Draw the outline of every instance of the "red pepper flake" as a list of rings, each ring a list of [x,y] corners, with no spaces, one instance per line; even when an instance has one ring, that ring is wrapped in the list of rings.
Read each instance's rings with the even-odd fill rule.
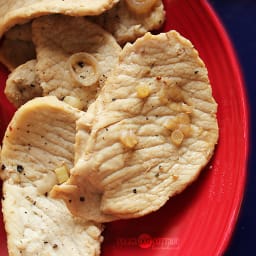
[[[163,77],[157,76],[156,79],[158,81],[160,81],[162,78]]]

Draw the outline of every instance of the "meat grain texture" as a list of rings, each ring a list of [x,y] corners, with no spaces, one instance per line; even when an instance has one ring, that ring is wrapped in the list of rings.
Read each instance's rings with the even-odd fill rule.
[[[73,166],[74,156],[75,128],[75,122],[80,116],[80,112],[52,96],[32,100],[21,107],[15,114],[7,129],[3,143],[1,155],[1,177],[3,180],[3,193],[2,208],[7,236],[9,256],[33,256],[38,255],[42,256],[67,255],[95,256],[100,254],[100,245],[102,241],[101,233],[102,226],[86,220],[74,217],[68,210],[63,201],[50,198],[48,194],[53,186],[58,182],[54,171],[56,167],[62,166],[64,164],[70,168]]]
[[[169,198],[184,190],[188,185],[196,179],[201,171],[211,158],[218,138],[218,127],[216,118],[217,104],[213,98],[206,67],[192,44],[175,31],[171,31],[154,36],[148,33],[133,44],[126,44],[119,58],[119,64],[108,79],[98,98],[89,108],[87,112],[78,122],[77,128],[75,165],[71,172],[71,177],[67,183],[54,187],[53,193],[55,197],[64,199],[67,206],[74,215],[101,222],[106,222],[115,220],[139,217],[157,210],[167,202]],[[86,197],[86,202],[80,202],[78,197],[82,194]]]

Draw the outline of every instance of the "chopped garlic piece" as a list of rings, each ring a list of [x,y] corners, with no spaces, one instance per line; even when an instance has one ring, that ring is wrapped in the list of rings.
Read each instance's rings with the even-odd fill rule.
[[[68,169],[64,164],[63,166],[56,168],[55,171],[58,183],[59,184],[61,184],[65,182],[69,179],[69,173]]]
[[[182,144],[184,137],[184,135],[181,130],[177,129],[173,131],[171,135],[171,139],[172,143],[176,145],[176,146],[180,146]]]
[[[190,124],[191,120],[190,122],[190,118],[189,114],[185,113],[180,113],[177,115],[177,119],[180,125],[181,124]]]
[[[173,118],[168,120],[164,123],[164,127],[170,130],[175,130],[178,126],[178,124],[175,118]]]
[[[83,107],[83,105],[80,99],[76,97],[72,96],[65,96],[63,101],[73,107],[81,110]]]
[[[180,131],[181,130],[184,135],[184,137],[189,137],[191,133],[191,126],[188,124],[184,125],[182,124],[180,125],[179,126]]]
[[[144,98],[148,97],[150,94],[150,89],[148,85],[139,85],[136,87],[137,95],[138,97],[143,99]]]
[[[128,131],[123,131],[120,137],[120,140],[122,144],[129,148],[134,148],[137,144],[138,142],[137,137],[134,133],[134,132],[130,130]]]

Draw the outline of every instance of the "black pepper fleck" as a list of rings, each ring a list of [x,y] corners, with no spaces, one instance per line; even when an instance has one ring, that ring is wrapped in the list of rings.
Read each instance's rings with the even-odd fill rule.
[[[133,189],[133,193],[137,194],[135,193],[137,193],[137,189]]]
[[[58,248],[58,246],[59,245],[55,244],[51,247],[54,249]]]
[[[1,170],[5,170],[6,168],[6,167],[3,163],[1,166]]]
[[[24,167],[22,165],[17,165],[17,172],[21,173],[22,171],[23,173]]]
[[[158,172],[157,174],[156,172],[155,177],[158,178],[160,174]]]
[[[85,64],[84,63],[83,61],[80,61],[76,64],[80,67],[83,68]]]
[[[70,203],[73,201],[70,199],[67,201]]]
[[[116,99],[117,98],[112,98],[112,101],[115,101]]]
[[[48,192],[45,192],[44,196],[45,195],[46,198],[48,196]]]
[[[84,200],[86,199],[82,196],[78,199],[82,202],[86,201]]]
[[[200,71],[196,70],[195,69],[194,74],[198,74],[199,72]]]

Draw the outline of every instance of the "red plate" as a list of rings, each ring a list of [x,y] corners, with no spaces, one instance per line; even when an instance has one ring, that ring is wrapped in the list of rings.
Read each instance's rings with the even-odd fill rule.
[[[107,256],[173,256],[177,255],[182,256],[190,255],[202,256],[221,255],[227,247],[229,241],[237,219],[244,191],[248,150],[248,108],[242,76],[232,46],[226,33],[214,12],[206,1],[202,0],[164,0],[167,16],[167,21],[164,27],[164,31],[175,29],[192,41],[208,68],[214,96],[219,105],[218,110],[218,119],[220,131],[220,139],[213,160],[202,173],[197,181],[189,187],[186,191],[172,199],[159,211],[139,219],[118,222],[107,224],[106,229],[102,255]],[[1,133],[2,135],[13,110],[8,103],[1,92],[0,99],[1,109]],[[3,256],[7,255],[6,240],[2,221],[0,227],[0,254]],[[0,71],[1,86],[3,90],[6,72],[2,67]]]

